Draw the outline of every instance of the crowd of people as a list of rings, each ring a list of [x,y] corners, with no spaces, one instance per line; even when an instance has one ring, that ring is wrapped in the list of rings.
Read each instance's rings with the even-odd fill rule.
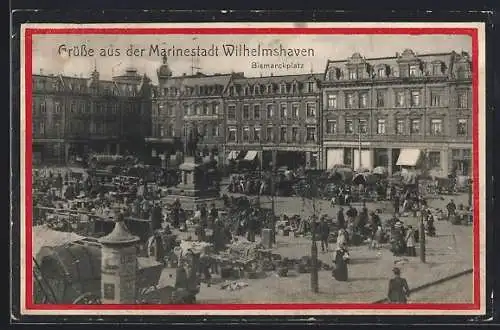
[[[254,242],[264,227],[276,230],[276,218],[270,211],[252,203],[247,197],[222,197],[225,205],[223,211],[212,204],[197,205],[193,212],[184,209],[179,199],[170,205],[163,202],[160,187],[148,185],[147,180],[117,175],[103,176],[90,172],[79,175],[67,171],[47,170],[35,170],[33,174],[34,224],[48,224],[60,230],[68,223],[67,216],[58,216],[59,211],[71,211],[86,222],[94,218],[111,220],[119,211],[125,218],[136,218],[150,221],[148,236],[153,236],[155,260],[163,263],[167,262],[175,247],[172,231],[188,232],[190,225],[194,227],[194,240],[211,243],[216,253],[225,249],[235,236],[244,237],[250,242]],[[388,243],[394,256],[417,257],[416,246],[422,234],[419,229],[405,223],[401,220],[408,215],[421,216],[424,223],[425,235],[436,236],[435,214],[428,206],[426,199],[413,188],[403,190],[382,180],[371,186],[337,183],[331,190],[331,207],[336,209],[334,218],[326,215],[305,217],[282,215],[283,219],[297,235],[313,234],[320,243],[321,253],[328,253],[333,239],[335,245],[332,276],[339,281],[348,281],[348,265],[351,257],[348,247],[370,241],[368,248],[376,250]],[[271,193],[270,184],[283,191],[286,184],[297,181],[299,173],[284,171],[278,176],[271,178],[269,173],[256,176],[251,174],[232,175],[229,184],[229,191],[249,195],[263,195]],[[382,222],[380,209],[369,210],[364,200],[359,208],[353,206],[354,201],[373,192],[377,193],[377,200],[383,199],[393,205],[393,216],[386,221]],[[446,218],[452,223],[468,221],[471,210],[450,200],[446,207]],[[210,257],[202,253],[197,272],[209,282],[212,273]],[[399,300],[407,296],[407,284],[400,279],[398,271],[394,271],[396,280],[390,286],[399,288]]]

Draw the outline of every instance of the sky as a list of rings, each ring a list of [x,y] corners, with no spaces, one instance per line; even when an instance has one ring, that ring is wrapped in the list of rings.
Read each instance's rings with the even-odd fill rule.
[[[319,73],[324,71],[327,60],[345,60],[356,52],[367,58],[393,56],[407,48],[413,49],[417,54],[460,51],[472,52],[471,38],[463,35],[299,35],[290,36],[286,35],[197,35],[195,41],[191,35],[43,35],[34,35],[33,40],[33,73],[54,74],[88,77],[95,66],[100,73],[101,79],[110,79],[114,75],[122,74],[129,67],[135,67],[141,74],[146,73],[156,84],[157,80],[156,72],[162,60],[161,56],[149,55],[150,45],[166,48],[173,46],[177,48],[191,48],[195,47],[210,48],[212,44],[219,47],[222,54],[222,44],[243,44],[250,48],[260,47],[277,47],[281,44],[285,48],[312,48],[315,56],[282,57],[278,56],[268,57],[232,57],[221,54],[214,56],[197,57],[196,67],[205,74],[236,72],[244,72],[246,76],[299,74],[312,72]],[[63,44],[67,49],[83,45],[98,52],[101,48],[122,50],[120,56],[70,56],[66,53],[57,51]],[[190,74],[196,58],[191,56],[170,56],[167,62],[175,75]],[[296,64],[294,68],[265,69],[253,67],[254,62],[262,64]],[[142,56],[126,56],[125,50],[132,45],[136,49],[147,49]]]

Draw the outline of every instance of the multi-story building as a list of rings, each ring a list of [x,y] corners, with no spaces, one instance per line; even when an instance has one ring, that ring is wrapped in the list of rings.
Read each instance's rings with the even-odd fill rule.
[[[454,170],[467,175],[471,164],[472,130],[471,75],[471,61],[468,53],[415,54],[412,50],[406,49],[400,54],[390,57],[367,59],[356,53],[346,60],[338,61],[328,61],[322,84],[322,149],[321,160],[323,168],[330,168],[340,163],[355,168],[372,168],[378,166],[386,166],[390,172],[395,171],[398,165],[412,165],[424,159],[427,168],[449,173]]]
[[[114,77],[112,81],[99,80],[99,73],[95,69],[89,78],[64,76],[60,75],[33,75],[33,100],[32,105],[33,153],[34,161],[66,163],[74,156],[83,156],[89,152],[97,152],[118,153],[127,151],[131,153],[140,152],[144,147],[144,137],[149,133],[150,125],[149,121],[151,85],[149,77],[139,75],[135,69],[128,69],[124,75]]]
[[[222,156],[222,146],[224,142],[224,114],[223,110],[224,98],[224,92],[232,78],[243,77],[243,73],[235,73],[207,75],[200,73],[189,75],[174,76],[165,56],[162,64],[158,70],[158,85],[155,89],[152,101],[152,134],[147,139],[151,149],[151,156],[156,157],[165,154],[169,155],[176,151],[184,149],[191,136],[199,136],[198,148],[206,151],[218,153]]]
[[[302,75],[291,75],[243,78],[231,80],[225,94],[226,132],[226,157],[233,158],[245,151],[244,159],[251,160],[259,156],[265,168],[272,162],[278,166],[286,165],[291,167],[298,166],[313,168],[318,166],[318,156],[320,145],[319,127],[320,121],[319,115],[321,94],[319,81],[323,76],[318,74],[306,74]]]

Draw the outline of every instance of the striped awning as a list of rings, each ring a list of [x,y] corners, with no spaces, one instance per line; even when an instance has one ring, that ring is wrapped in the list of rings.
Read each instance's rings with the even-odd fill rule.
[[[398,166],[416,166],[420,159],[421,151],[418,149],[401,149],[399,157],[396,164]]]
[[[244,158],[246,160],[251,161],[255,159],[257,157],[258,153],[259,152],[251,150],[249,151],[248,151]]]

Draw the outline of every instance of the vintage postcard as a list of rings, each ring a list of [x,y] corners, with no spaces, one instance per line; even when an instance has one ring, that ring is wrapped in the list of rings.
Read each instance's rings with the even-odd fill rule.
[[[485,182],[485,32],[483,23],[200,23],[196,24],[27,24],[22,26],[21,55],[21,251],[21,310],[24,315],[473,315],[485,314]]]

